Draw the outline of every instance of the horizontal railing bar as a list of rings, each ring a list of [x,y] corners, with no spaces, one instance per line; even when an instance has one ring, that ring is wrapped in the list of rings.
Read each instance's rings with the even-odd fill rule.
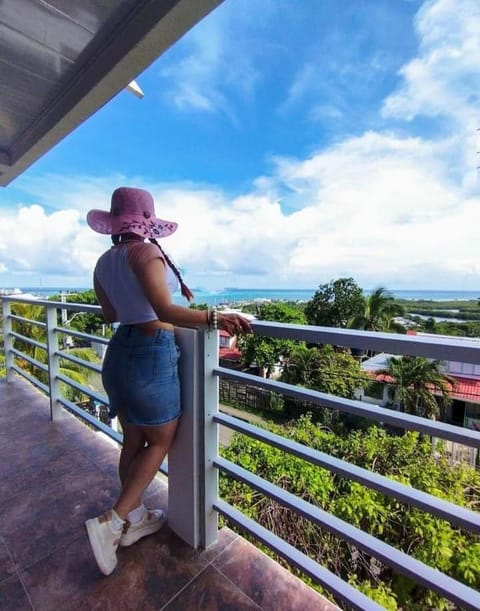
[[[238,371],[217,366],[213,371],[214,374],[223,378],[238,380],[250,385],[266,389],[284,395],[312,402],[323,408],[337,410],[357,416],[389,424],[404,429],[417,431],[428,435],[445,439],[475,447],[480,447],[480,433],[471,429],[464,428],[408,414],[360,401],[337,397],[326,393],[255,376]]]
[[[99,430],[118,443],[123,445],[123,434],[116,431],[106,424],[98,420],[97,418],[64,397],[59,397],[58,401],[70,411]],[[168,464],[166,457],[160,466],[159,471],[168,477]]]
[[[74,337],[77,337],[93,342],[105,344],[108,344],[110,340],[107,338],[74,330],[69,328],[63,327],[56,327],[54,332],[67,334]]]
[[[465,508],[391,479],[314,449],[243,421],[239,419],[219,412],[212,417],[214,421],[286,452],[339,475],[358,482],[370,488],[399,500],[409,505],[426,511],[434,515],[480,535],[480,513]]]
[[[107,406],[109,405],[107,397],[103,396],[89,388],[77,383],[71,378],[62,374],[59,374],[55,377],[59,380],[76,389],[90,397],[94,399]]]
[[[59,397],[58,400],[62,405],[85,421],[92,425],[97,429],[100,430],[112,439],[119,443],[123,443],[123,435],[119,433],[106,424],[102,422],[74,403],[63,397]]]
[[[49,394],[49,387],[33,376],[29,374],[15,364],[13,364],[11,368],[17,373],[39,388],[48,396]]]
[[[302,325],[253,320],[251,324],[253,329],[256,334],[272,337],[306,341],[310,343],[327,344],[362,349],[370,349],[375,351],[415,356],[423,356],[441,360],[450,360],[463,362],[480,363],[480,342],[473,339],[461,339],[450,337],[415,336],[402,334],[345,329],[333,327],[321,327],[310,325]]]
[[[476,363],[480,363],[480,343],[472,339],[456,339],[452,337],[432,337],[418,336],[340,328],[290,324],[267,321],[253,320],[251,324],[255,333],[272,337],[285,338],[322,344],[326,343],[341,346],[416,356],[424,356],[441,360],[452,360]],[[88,312],[102,315],[100,306],[65,302],[57,302],[45,300],[35,300],[12,296],[2,296],[2,300],[11,302],[28,303],[80,312]]]
[[[46,343],[39,342],[14,331],[10,331],[10,335],[24,342],[37,347],[44,350],[47,350],[47,346]]]
[[[384,611],[384,607],[379,605],[358,590],[329,571],[303,553],[232,506],[221,499],[217,499],[212,507],[221,514],[252,535],[259,541],[310,577],[357,611]]]
[[[440,594],[463,608],[475,611],[480,610],[480,593],[448,576],[440,571],[429,566],[354,526],[319,508],[231,462],[219,457],[214,460],[215,466],[232,477],[254,488],[258,491],[296,512],[342,539],[365,551],[414,581]]]
[[[94,363],[92,363],[78,357],[69,354],[68,351],[59,351],[55,354],[61,358],[62,358],[77,364],[88,369],[97,373],[101,373],[102,369],[102,366]]]
[[[13,314],[9,314],[9,318],[13,320],[19,321],[38,326],[39,327],[45,328],[47,323],[43,322],[34,320],[26,318]]]
[[[48,372],[48,367],[46,364],[42,363],[36,359],[12,347],[11,352],[17,356],[23,359],[45,372]]]
[[[19,296],[2,296],[0,300],[4,301],[24,303],[29,303],[35,305],[40,305],[48,307],[54,307],[57,309],[62,309],[71,311],[95,313],[101,316],[102,314],[100,306],[95,305],[83,304],[68,302],[62,302],[38,299],[22,298]]]

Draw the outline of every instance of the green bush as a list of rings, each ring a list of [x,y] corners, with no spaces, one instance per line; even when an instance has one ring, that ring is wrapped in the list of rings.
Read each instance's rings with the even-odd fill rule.
[[[230,445],[222,450],[224,457],[322,509],[476,589],[480,587],[480,538],[426,512],[421,511],[371,489],[241,434],[235,434]],[[341,437],[316,425],[308,414],[287,425],[268,425],[267,429],[303,444],[473,510],[478,509],[480,502],[480,474],[465,465],[450,465],[440,449],[440,458],[433,456],[430,439],[413,431],[395,437],[375,425],[365,431],[355,430]],[[439,596],[426,590],[358,549],[245,485],[221,475],[220,480],[220,493],[223,498],[345,580],[355,584],[364,592],[389,609],[406,609],[413,611],[452,609],[451,604]]]

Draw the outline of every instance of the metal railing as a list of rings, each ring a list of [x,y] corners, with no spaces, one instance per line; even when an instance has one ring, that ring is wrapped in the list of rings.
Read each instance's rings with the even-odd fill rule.
[[[218,336],[214,333],[181,329],[176,334],[182,349],[181,367],[183,415],[177,438],[169,457],[169,509],[171,527],[191,545],[207,547],[217,539],[219,513],[224,516],[305,573],[351,607],[362,611],[382,608],[378,604],[218,496],[219,471],[245,484],[377,559],[397,572],[453,602],[463,609],[480,609],[480,594],[475,590],[350,524],[220,456],[218,450],[218,426],[222,425],[376,491],[449,522],[474,534],[480,534],[480,514],[394,480],[326,454],[220,412],[218,402],[218,378],[234,380],[317,405],[323,409],[334,410],[477,448],[480,444],[480,432],[395,411],[360,401],[346,399],[225,368],[218,366]],[[455,338],[422,337],[253,321],[254,332],[263,335],[331,345],[480,364],[480,346],[478,342]],[[34,301],[28,302],[46,307],[46,344],[17,334],[11,327],[15,320],[25,323],[25,319],[11,314],[10,305],[19,298],[3,298],[4,336],[7,376],[15,372],[36,383],[15,361],[26,356],[12,344],[16,339],[45,350],[48,355],[47,364],[25,359],[49,375],[48,383],[39,385],[50,397],[52,419],[59,417],[63,406],[95,426],[94,418],[61,396],[59,384],[63,382],[95,399],[108,403],[106,397],[75,383],[59,372],[59,358],[69,358],[78,364],[78,359],[58,348],[58,335],[64,333],[92,341],[108,342],[103,338],[80,333],[57,325],[58,309],[100,313],[96,306]],[[103,425],[98,427],[109,436],[121,442],[121,435]],[[100,367],[85,363],[86,367],[98,372]]]

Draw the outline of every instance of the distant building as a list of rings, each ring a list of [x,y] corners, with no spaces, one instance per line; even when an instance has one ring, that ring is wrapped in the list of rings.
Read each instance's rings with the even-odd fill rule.
[[[219,364],[225,367],[236,368],[240,367],[242,355],[238,347],[238,340],[236,336],[230,336],[225,330],[219,330]],[[239,314],[251,321],[257,319],[254,315],[242,312],[239,310],[226,307],[219,309],[222,313],[228,314],[232,313]]]
[[[445,421],[448,423],[480,430],[480,365],[450,361],[441,361],[441,371],[456,381],[450,392],[452,403],[447,409]],[[386,369],[390,358],[397,356],[392,354],[380,353],[362,363],[361,368],[373,379],[378,382],[377,390],[367,389],[358,389],[357,398],[364,401],[384,406],[392,400],[388,392],[389,378],[384,375],[377,375],[378,371]]]
[[[441,371],[453,379],[454,383],[450,391],[451,403],[446,409],[445,422],[451,424],[480,431],[480,364],[465,363],[452,361],[441,361]],[[394,409],[399,407],[398,403],[390,396],[388,387],[391,380],[383,374],[379,376],[377,372],[388,368],[389,360],[393,357],[402,358],[395,354],[380,353],[366,360],[361,365],[362,370],[379,384],[367,389],[359,388],[356,393],[356,398],[363,401],[381,406],[391,405]],[[460,459],[475,465],[477,460],[477,452],[472,448],[446,442],[452,456],[466,455]],[[439,337],[438,335],[409,331],[409,334],[415,334],[424,336]],[[466,338],[456,337],[456,339],[467,339],[471,342],[472,338]],[[480,338],[473,339],[480,342]],[[438,397],[442,393],[438,392]]]
[[[227,366],[238,365],[241,360],[241,353],[237,346],[238,342],[236,336],[230,336],[225,330],[219,330],[219,359],[220,365]]]

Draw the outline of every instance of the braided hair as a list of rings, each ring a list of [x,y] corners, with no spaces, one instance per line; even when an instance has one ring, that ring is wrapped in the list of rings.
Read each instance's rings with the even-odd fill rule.
[[[186,299],[190,299],[191,293],[184,281],[182,275],[177,267],[170,258],[165,252],[161,246],[155,238],[149,238],[149,241],[157,246],[168,265],[178,279],[181,289],[182,294]]]
[[[185,283],[181,274],[177,267],[163,249],[156,239],[152,238],[149,238],[149,241],[158,247],[163,257],[168,265],[175,275],[179,282],[181,289],[182,296],[183,296],[188,300],[192,299],[192,294],[189,288]],[[111,235],[112,242],[115,246],[121,242],[121,234]]]

